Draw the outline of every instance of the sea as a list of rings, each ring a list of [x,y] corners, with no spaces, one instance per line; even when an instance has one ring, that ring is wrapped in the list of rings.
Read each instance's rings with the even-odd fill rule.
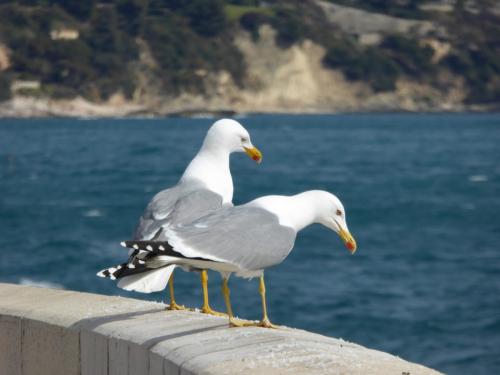
[[[500,374],[500,114],[343,114],[339,115],[256,115],[235,117],[249,130],[253,143],[263,151],[263,161],[259,166],[242,153],[230,157],[234,183],[234,204],[241,204],[260,196],[272,194],[293,194],[312,189],[325,189],[337,195],[345,205],[348,225],[358,244],[358,251],[351,256],[335,233],[317,224],[300,231],[293,251],[283,263],[265,271],[270,319],[275,323],[339,337],[453,374]],[[166,300],[167,293],[140,294],[119,290],[113,281],[96,277],[97,270],[125,261],[127,253],[118,243],[131,237],[143,209],[155,193],[175,184],[200,145],[213,117],[196,118],[118,119],[0,119],[0,282],[36,285],[159,301]],[[239,317],[260,319],[261,310],[257,280],[230,278],[233,308]],[[200,275],[179,270],[175,272],[177,302],[197,308],[201,305]],[[210,296],[214,308],[224,310],[219,274],[209,273]]]

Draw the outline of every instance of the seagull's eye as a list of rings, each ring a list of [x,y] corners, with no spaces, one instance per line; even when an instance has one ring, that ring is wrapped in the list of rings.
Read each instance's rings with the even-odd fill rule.
[[[342,216],[342,214],[341,210],[337,210],[336,212],[337,216]]]
[[[241,142],[244,143],[248,142],[248,138],[244,137],[241,137]]]

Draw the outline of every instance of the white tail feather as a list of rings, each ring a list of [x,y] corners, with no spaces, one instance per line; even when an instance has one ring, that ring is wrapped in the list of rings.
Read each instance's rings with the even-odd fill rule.
[[[128,291],[134,291],[144,293],[148,293],[161,291],[165,289],[172,273],[176,266],[177,265],[169,265],[171,266],[164,267],[150,271],[133,275],[122,277],[124,278],[119,279],[117,286]]]

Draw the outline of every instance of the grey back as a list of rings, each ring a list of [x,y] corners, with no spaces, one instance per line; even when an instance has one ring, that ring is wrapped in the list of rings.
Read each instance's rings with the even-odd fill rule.
[[[171,243],[176,251],[183,253],[183,249],[189,247],[199,253],[201,257],[208,259],[227,262],[236,266],[243,270],[258,270],[281,263],[292,249],[296,238],[296,233],[294,229],[279,224],[278,217],[270,212],[258,207],[237,206],[225,208],[214,212],[191,223],[171,226],[166,234],[167,240],[173,239]],[[172,237],[179,237],[181,244]]]
[[[159,239],[161,234],[161,229],[173,225],[179,224],[185,222],[191,222],[209,213],[222,207],[222,197],[218,194],[206,189],[203,184],[191,181],[188,185],[180,183],[173,187],[162,191],[155,195],[148,205],[141,218],[135,232],[134,239],[139,240],[146,240]]]

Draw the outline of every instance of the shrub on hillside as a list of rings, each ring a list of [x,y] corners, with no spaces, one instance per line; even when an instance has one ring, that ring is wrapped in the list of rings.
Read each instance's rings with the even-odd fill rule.
[[[239,20],[241,26],[247,31],[251,34],[253,40],[255,41],[259,39],[259,27],[268,21],[268,17],[264,14],[255,12],[248,12],[242,16]]]
[[[338,41],[328,49],[323,61],[326,67],[336,69],[340,69],[349,80],[361,80],[367,82],[376,91],[384,91],[393,90],[399,74],[398,66],[381,51],[372,47],[364,49],[359,49],[354,44],[344,41]]]
[[[3,101],[9,100],[11,97],[10,83],[11,83],[9,78],[6,74],[5,72],[0,72],[0,102]]]
[[[299,14],[293,11],[293,8],[283,7],[277,8],[271,22],[272,25],[277,31],[276,41],[279,46],[283,48],[287,48],[296,43],[304,39],[305,33],[302,20]]]
[[[146,23],[145,32],[145,37],[150,45],[152,53],[162,69],[162,79],[166,89],[174,93],[184,90],[191,91],[204,91],[203,79],[198,75],[201,70],[208,72],[216,72],[222,70],[228,71],[237,83],[241,82],[245,72],[245,68],[241,52],[232,44],[230,35],[223,35],[216,38],[204,38],[198,35],[187,25],[185,20],[172,12],[168,12],[164,17],[149,17]]]
[[[147,2],[144,0],[118,0],[116,4],[116,9],[118,14],[118,18],[119,28],[127,33],[132,36],[138,36],[143,31],[145,12],[147,8]]]
[[[226,21],[224,9],[224,0],[171,0],[165,2],[166,7],[178,14],[187,18],[192,29],[200,35],[210,37],[221,34],[226,29]]]
[[[64,9],[68,13],[80,20],[84,21],[89,18],[95,5],[96,5],[96,0],[79,0],[81,1],[75,0],[49,0],[48,2],[51,4],[57,5]],[[44,1],[40,1],[40,3],[44,4]]]
[[[416,77],[420,77],[425,74],[430,73],[435,69],[431,61],[434,51],[431,47],[419,45],[418,40],[399,35],[392,35],[385,38],[381,43],[380,47],[388,52],[392,58],[401,68],[403,72],[410,76]]]
[[[468,85],[468,91],[467,102],[472,103],[496,103],[500,102],[500,62],[498,58],[486,48],[472,50],[456,51],[443,60],[442,64],[448,67],[455,73],[464,77]]]

